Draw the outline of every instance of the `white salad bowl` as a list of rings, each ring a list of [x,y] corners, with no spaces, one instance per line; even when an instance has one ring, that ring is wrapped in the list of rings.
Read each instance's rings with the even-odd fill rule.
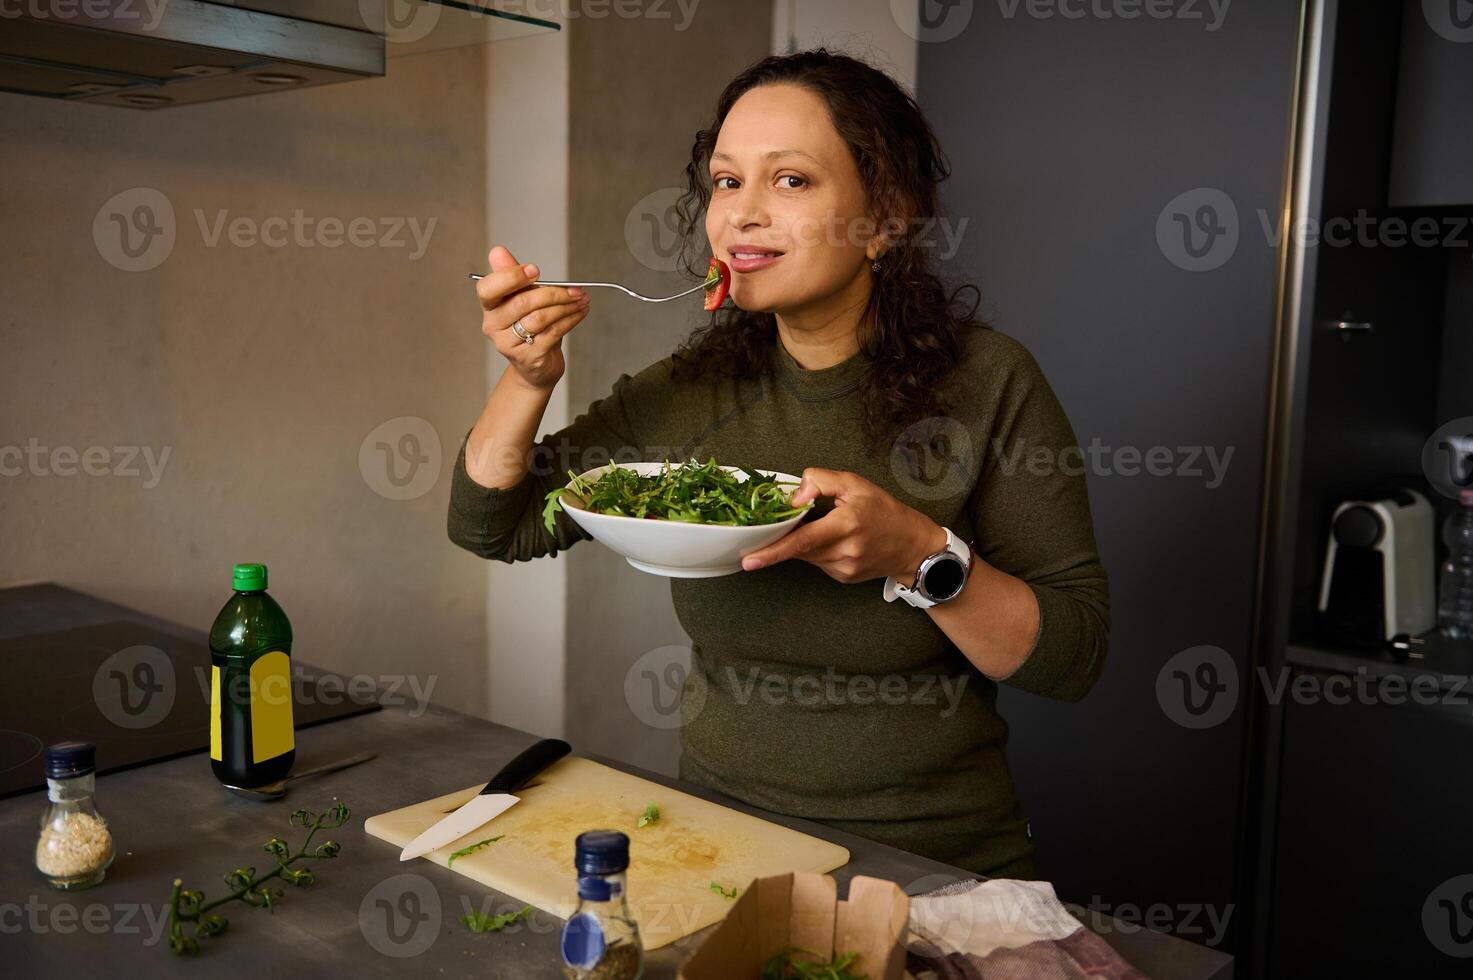
[[[633,568],[652,574],[675,578],[717,577],[741,571],[741,558],[782,537],[804,518],[801,513],[776,523],[748,526],[728,526],[602,514],[588,510],[581,499],[571,490],[558,497],[562,510],[594,539],[624,557]],[[616,465],[644,476],[658,475],[665,464],[658,462],[635,462]],[[800,477],[753,467],[754,471],[792,484],[795,491]],[[580,473],[582,479],[593,482],[615,463]],[[722,470],[741,472],[740,467],[722,466]]]

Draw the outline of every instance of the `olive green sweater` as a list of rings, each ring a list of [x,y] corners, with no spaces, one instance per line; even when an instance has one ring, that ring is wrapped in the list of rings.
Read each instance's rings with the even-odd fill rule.
[[[862,353],[828,369],[804,370],[777,341],[766,374],[754,380],[674,381],[670,356],[615,385],[563,430],[544,438],[530,474],[512,489],[481,488],[465,472],[464,446],[454,471],[448,522],[450,539],[480,556],[511,562],[552,555],[588,537],[562,512],[549,535],[541,517],[545,494],[576,473],[616,460],[710,459],[796,474],[811,466],[855,472],[970,542],[981,559],[1029,584],[1038,599],[1042,625],[1033,651],[1004,683],[1035,694],[1071,701],[1083,697],[1101,673],[1107,650],[1109,588],[1094,540],[1082,462],[1069,421],[1034,360],[1019,341],[981,326],[966,331],[964,357],[947,383],[953,395],[949,415],[906,430],[926,437],[917,453],[904,438],[874,453],[864,448],[859,388],[869,364]],[[987,875],[1030,874],[1032,847],[1005,758],[1008,727],[996,710],[997,684],[974,667],[923,610],[881,598],[883,579],[844,585],[797,558],[753,572],[670,582],[675,611],[692,642],[692,668],[684,689],[681,777],[771,811],[807,818]]]

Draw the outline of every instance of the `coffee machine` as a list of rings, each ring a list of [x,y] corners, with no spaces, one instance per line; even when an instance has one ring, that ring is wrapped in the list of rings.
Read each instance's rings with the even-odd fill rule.
[[[1343,501],[1333,513],[1317,605],[1322,633],[1328,638],[1354,646],[1380,647],[1397,634],[1416,636],[1436,627],[1435,513],[1427,499],[1415,491],[1400,489],[1381,499]]]

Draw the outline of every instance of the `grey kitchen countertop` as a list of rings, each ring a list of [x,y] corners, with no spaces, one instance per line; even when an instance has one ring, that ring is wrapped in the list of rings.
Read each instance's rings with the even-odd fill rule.
[[[46,794],[37,790],[0,800],[0,970],[14,977],[283,977],[354,976],[520,978],[560,977],[559,918],[540,911],[500,933],[472,934],[457,920],[472,909],[498,915],[524,904],[428,861],[399,862],[397,849],[362,830],[365,818],[462,788],[485,778],[536,739],[534,735],[438,707],[402,704],[297,730],[297,771],[368,750],[379,753],[370,763],[294,784],[283,801],[260,802],[233,797],[216,782],[203,752],[98,776],[96,801],[114,834],[116,857],[103,884],[80,892],[53,891],[34,867],[34,848]],[[310,862],[318,881],[303,888],[288,887],[274,912],[231,903],[219,909],[230,921],[224,936],[201,940],[199,954],[182,959],[169,952],[165,938],[168,904],[175,877],[210,900],[227,892],[221,876],[240,865],[270,866],[262,845],[275,835],[296,847],[303,832],[287,823],[293,809],[323,810],[340,801],[353,809],[347,826],[317,838],[337,839],[343,850],[333,861]],[[575,745],[574,753],[841,845],[851,852],[851,862],[832,872],[843,894],[855,874],[891,879],[912,893],[976,875],[877,842],[745,805],[721,794],[612,760]],[[0,638],[121,619],[146,623],[172,634],[202,636],[196,631],[53,584],[0,589]],[[1090,915],[1086,922],[1138,969],[1156,980],[1228,980],[1233,974],[1232,956],[1119,920]],[[644,975],[652,980],[674,978],[680,963],[716,925],[649,953]]]
[[[202,753],[98,777],[97,804],[113,830],[118,856],[101,886],[72,893],[51,890],[33,866],[33,848],[45,794],[36,791],[0,800],[0,882],[0,946],[6,974],[19,977],[108,976],[227,977],[404,976],[524,978],[561,976],[557,948],[561,920],[535,909],[528,922],[499,933],[472,935],[457,919],[472,908],[494,914],[521,907],[519,902],[427,861],[400,864],[396,848],[363,832],[364,818],[463,787],[490,773],[536,739],[527,733],[432,706],[417,716],[411,707],[392,707],[299,731],[297,766],[303,768],[369,749],[380,757],[349,770],[299,782],[281,802],[235,799],[216,783]],[[353,808],[349,824],[329,835],[344,846],[338,859],[313,863],[319,880],[303,888],[289,887],[273,913],[232,903],[221,909],[231,922],[225,936],[201,941],[200,954],[181,960],[166,949],[164,923],[173,878],[213,899],[225,891],[220,875],[242,864],[269,865],[261,846],[274,835],[296,845],[302,834],[286,820],[294,808],[324,809],[341,800]],[[864,874],[928,888],[971,876],[963,870],[812,823],[763,812],[710,791],[592,755],[610,765],[841,844],[851,851],[850,863],[832,873],[843,890],[851,876]],[[1125,924],[1103,934],[1131,963],[1153,978],[1223,978],[1231,976],[1232,957],[1180,939]],[[710,929],[649,953],[646,977],[674,978],[678,966]]]

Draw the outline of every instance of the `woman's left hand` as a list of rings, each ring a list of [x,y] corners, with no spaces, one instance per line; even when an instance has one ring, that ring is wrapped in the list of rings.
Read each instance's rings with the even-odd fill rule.
[[[800,485],[790,500],[795,507],[823,496],[834,498],[834,509],[820,519],[800,524],[775,542],[743,558],[743,570],[750,571],[797,557],[816,565],[837,582],[852,583],[893,576],[900,584],[911,587],[921,560],[946,546],[945,530],[926,515],[898,501],[886,491],[855,473],[818,468],[804,469]]]

